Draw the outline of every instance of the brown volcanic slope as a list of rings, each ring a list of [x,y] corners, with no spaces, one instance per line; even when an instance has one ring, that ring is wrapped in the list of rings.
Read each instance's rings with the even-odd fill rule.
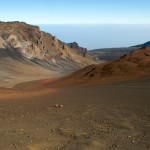
[[[128,54],[123,56],[117,60],[101,64],[95,65],[91,65],[73,73],[59,82],[64,83],[64,81],[69,83],[79,83],[98,82],[102,82],[127,79],[137,77],[148,75],[150,75],[150,48],[148,47],[143,47],[145,48],[138,49]]]
[[[87,49],[78,46],[78,44],[74,42],[75,43],[66,44],[50,34],[40,31],[39,27],[26,24],[22,22],[0,22],[0,87],[6,86],[11,87],[17,83],[23,82],[31,80],[41,79],[50,77],[55,78],[74,71],[87,65],[91,64],[93,62],[89,58],[87,53]]]

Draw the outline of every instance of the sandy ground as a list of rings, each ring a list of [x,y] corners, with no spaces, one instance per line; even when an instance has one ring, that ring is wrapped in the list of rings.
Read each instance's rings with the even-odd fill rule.
[[[83,85],[78,86],[64,87],[51,86],[43,87],[45,81],[32,82],[24,84],[21,86],[15,87],[18,89],[0,89],[0,149],[5,150],[55,150],[59,149],[68,150],[115,150],[113,149],[122,150],[145,150],[150,149],[150,79],[145,79],[143,80],[126,81],[112,84]],[[61,107],[55,107],[56,104],[64,106]],[[37,83],[41,85],[43,86],[37,86]]]
[[[51,77],[52,78],[59,77],[63,75],[65,75],[61,72],[57,71],[53,70],[53,71],[31,62],[28,60],[18,60],[8,57],[4,58],[0,58],[0,87],[4,87],[11,88],[15,85],[24,82],[26,82],[34,80],[38,80],[47,78]]]

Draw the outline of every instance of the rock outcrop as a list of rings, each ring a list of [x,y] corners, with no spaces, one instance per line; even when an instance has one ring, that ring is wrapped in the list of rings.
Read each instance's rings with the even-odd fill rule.
[[[87,49],[85,48],[79,47],[79,45],[75,42],[71,43],[68,43],[69,48],[70,48],[77,54],[83,57],[86,57],[87,55]]]

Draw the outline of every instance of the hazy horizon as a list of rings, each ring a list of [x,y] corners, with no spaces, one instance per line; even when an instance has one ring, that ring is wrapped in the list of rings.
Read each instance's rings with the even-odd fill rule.
[[[135,45],[144,43],[150,40],[150,25],[132,24],[82,24],[48,24],[50,25],[44,24],[46,25],[40,24],[42,25],[38,25],[41,29],[42,30],[51,34],[58,37],[61,41],[68,43],[73,42],[77,42],[80,46],[88,48],[88,50],[94,49],[105,48],[130,47],[129,46]]]

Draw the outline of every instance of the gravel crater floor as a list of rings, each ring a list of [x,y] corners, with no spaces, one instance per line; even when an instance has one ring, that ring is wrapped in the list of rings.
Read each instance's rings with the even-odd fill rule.
[[[150,149],[150,79],[140,80],[126,81],[118,83],[90,85],[82,85],[67,87],[49,87],[37,89],[1,89],[0,92],[0,149],[5,150],[56,150],[60,149],[67,150],[138,150],[145,150]],[[32,82],[30,84],[36,84],[36,82]]]

